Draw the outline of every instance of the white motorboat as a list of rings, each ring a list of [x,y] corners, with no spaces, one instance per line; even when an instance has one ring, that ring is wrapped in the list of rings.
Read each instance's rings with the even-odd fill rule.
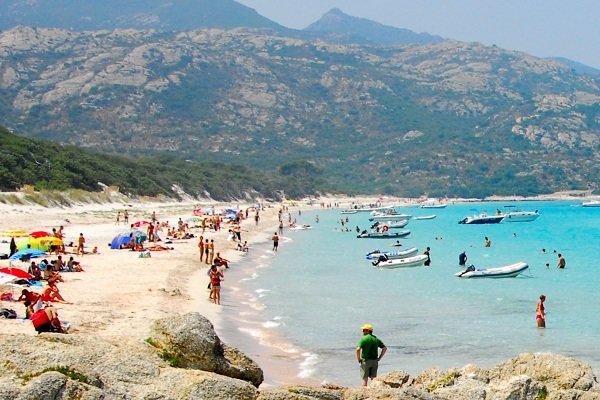
[[[423,254],[413,256],[409,257],[400,259],[378,260],[372,262],[373,266],[380,268],[393,269],[397,268],[410,267],[414,267],[423,266],[425,262],[428,258],[428,256]]]
[[[446,208],[447,206],[447,204],[423,204],[422,203],[421,208],[428,209],[437,209]]]
[[[409,222],[408,218],[407,220],[391,221],[375,221],[375,223],[370,228],[374,229],[378,227],[382,230],[385,226],[389,229],[395,229],[404,228]]]
[[[413,247],[402,251],[387,252],[385,251],[375,250],[371,252],[366,255],[366,259],[371,260],[377,260],[383,256],[388,259],[398,259],[410,257],[416,255],[418,251],[417,247]]]
[[[339,213],[342,214],[354,214],[358,213],[358,210],[354,209],[345,209],[347,210],[343,210]]]
[[[581,206],[586,207],[600,207],[600,200],[589,200],[591,201],[583,202],[581,205]]]
[[[504,214],[504,218],[501,222],[530,222],[536,220],[540,215],[538,210],[532,211],[526,211],[516,210]]]
[[[500,223],[504,218],[504,214],[496,215],[489,215],[484,212],[484,213],[473,215],[475,216],[469,216],[460,221],[459,220],[459,224],[489,224]]]
[[[513,277],[517,276],[522,273],[528,268],[528,264],[524,262],[518,262],[513,264],[501,267],[494,268],[478,269],[472,265],[465,270],[461,272],[456,273],[455,276],[463,278],[504,278]]]
[[[378,232],[376,231],[371,231],[369,232],[365,230],[358,235],[357,234],[357,238],[374,238],[381,239],[402,238],[407,236],[411,233],[409,230],[397,231],[393,232],[388,230],[382,230]]]
[[[385,212],[375,212],[371,214],[369,221],[396,221],[407,220],[411,218],[411,215],[406,214],[393,211],[389,211]]]

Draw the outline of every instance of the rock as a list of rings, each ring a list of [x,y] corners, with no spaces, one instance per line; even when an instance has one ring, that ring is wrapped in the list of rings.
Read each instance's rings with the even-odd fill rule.
[[[302,385],[288,385],[270,389],[261,390],[257,400],[343,400],[343,388],[331,389],[319,387],[313,387]]]
[[[249,358],[233,348],[223,345],[214,331],[214,327],[209,320],[197,313],[189,313],[181,316],[173,316],[157,320],[153,323],[151,337],[153,344],[163,352],[177,367],[203,370],[250,382],[257,387],[261,384],[264,378],[262,370]]]
[[[412,382],[409,374],[403,371],[393,371],[379,376],[372,381],[371,387],[381,387],[396,388],[400,388],[407,385]]]

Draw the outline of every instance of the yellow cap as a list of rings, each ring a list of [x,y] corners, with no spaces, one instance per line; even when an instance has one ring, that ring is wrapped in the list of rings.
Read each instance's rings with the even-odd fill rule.
[[[364,330],[374,331],[373,330],[373,326],[370,324],[367,324],[363,325],[361,329]]]

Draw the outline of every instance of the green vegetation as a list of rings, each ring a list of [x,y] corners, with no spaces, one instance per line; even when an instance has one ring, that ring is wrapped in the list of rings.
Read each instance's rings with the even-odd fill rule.
[[[167,351],[167,350],[163,349],[159,354],[160,357],[165,361],[166,361],[169,366],[173,367],[177,367],[180,365],[180,361],[178,356]]]
[[[536,396],[535,400],[546,400],[548,395],[548,391],[545,385],[539,391],[537,395]]]
[[[100,202],[109,200],[109,195],[98,193],[94,195],[89,193],[101,191],[105,186],[117,186],[122,194],[133,195],[179,197],[173,186],[177,186],[191,196],[210,197],[218,200],[241,199],[253,199],[257,197],[279,198],[282,190],[289,196],[301,196],[314,193],[325,188],[324,183],[315,176],[320,172],[310,164],[301,162],[302,167],[282,166],[283,175],[262,173],[243,166],[217,162],[186,161],[171,155],[162,155],[150,158],[134,159],[85,151],[74,146],[65,146],[42,140],[34,140],[14,135],[0,127],[0,191],[14,191],[26,185],[32,185],[38,192],[26,193],[24,200],[46,206],[52,204],[69,205],[67,198],[89,202]],[[0,196],[0,202],[17,204],[23,201],[15,195]],[[65,191],[64,197],[55,191]]]
[[[47,372],[55,371],[60,373],[66,376],[70,379],[86,384],[90,384],[90,380],[87,376],[83,374],[78,372],[71,368],[66,366],[57,366],[51,367],[46,368],[42,371],[34,374],[25,375],[20,377],[26,381],[28,381]]]
[[[429,385],[426,389],[429,393],[439,388],[449,386],[453,384],[458,377],[460,377],[460,373],[458,371],[452,370],[440,378],[436,381]]]

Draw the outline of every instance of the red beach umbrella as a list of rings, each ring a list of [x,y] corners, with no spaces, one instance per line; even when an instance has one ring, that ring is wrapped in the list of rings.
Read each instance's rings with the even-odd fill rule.
[[[141,220],[139,221],[137,221],[134,223],[133,224],[134,227],[141,227],[141,226],[150,224],[150,222],[149,221]]]
[[[34,277],[25,271],[18,268],[6,267],[2,267],[4,268],[0,268],[0,272],[7,274],[12,275],[18,278],[29,279],[33,278]]]
[[[44,231],[37,231],[29,233],[29,236],[34,238],[47,237],[51,237],[52,235],[51,233]]]

